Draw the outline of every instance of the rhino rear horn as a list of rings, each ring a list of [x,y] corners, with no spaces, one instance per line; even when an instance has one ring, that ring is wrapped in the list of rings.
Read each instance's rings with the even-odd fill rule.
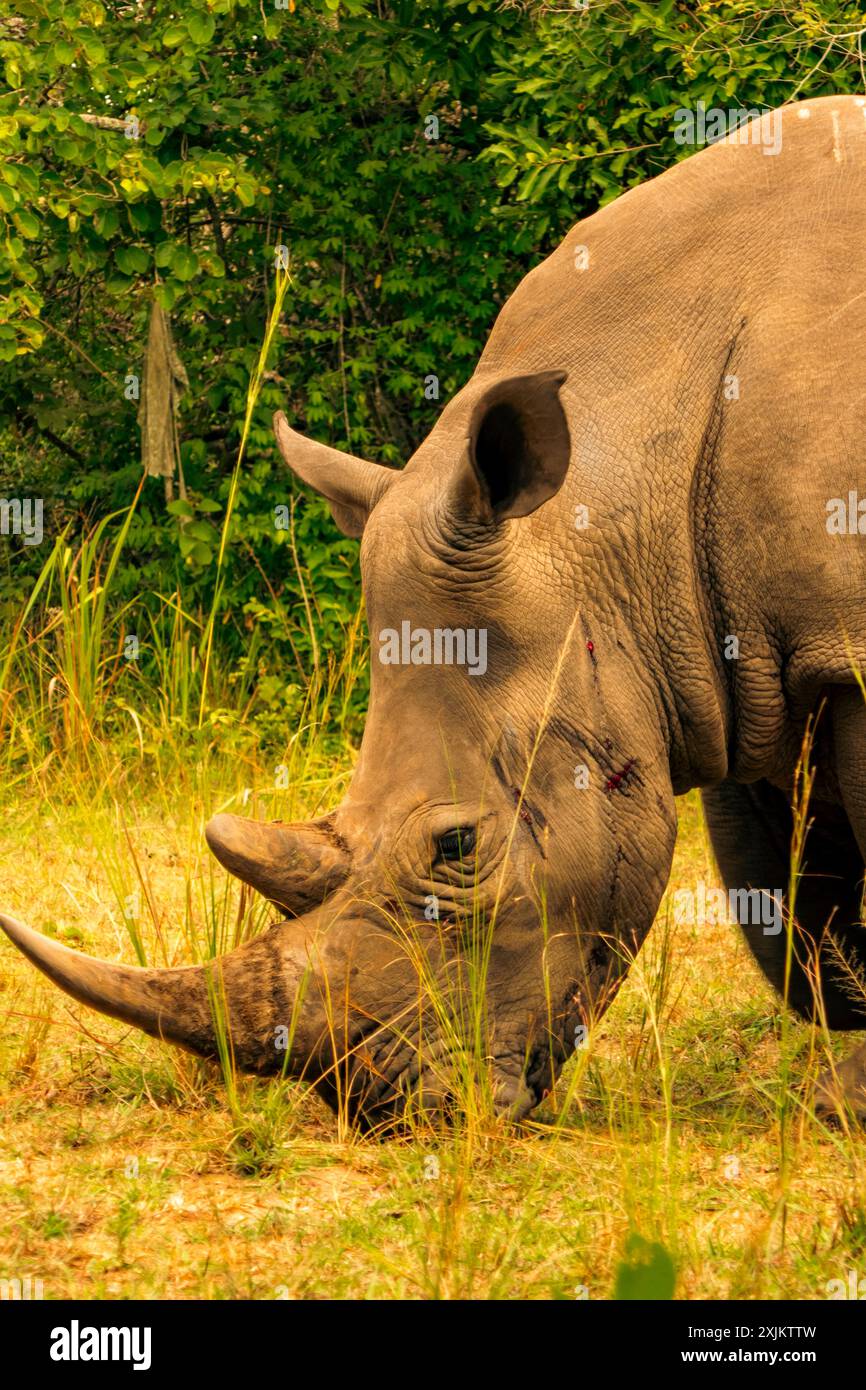
[[[277,906],[296,916],[319,906],[345,879],[349,865],[348,851],[326,822],[284,824],[279,822],[261,823],[224,812],[212,818],[204,830],[210,850],[228,871],[252,887]]]
[[[313,488],[330,502],[333,518],[347,536],[357,537],[362,534],[368,516],[398,475],[396,471],[308,439],[291,429],[283,412],[277,412],[274,417],[274,432],[283,459],[298,478]]]

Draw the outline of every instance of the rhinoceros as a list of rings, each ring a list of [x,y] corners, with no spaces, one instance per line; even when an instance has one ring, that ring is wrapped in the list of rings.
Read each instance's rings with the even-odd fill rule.
[[[523,1117],[542,1099],[585,1028],[609,1004],[656,916],[669,876],[677,826],[675,797],[698,787],[725,888],[752,907],[739,922],[758,965],[797,1013],[835,1031],[866,1028],[866,939],[860,917],[866,834],[866,483],[863,417],[866,406],[866,99],[834,96],[781,108],[771,148],[748,127],[704,148],[580,222],[505,302],[475,372],[401,471],[307,440],[276,416],[278,447],[296,476],[328,499],[338,527],[361,540],[361,567],[372,648],[371,700],[351,789],[334,811],[307,824],[261,823],[221,813],[205,829],[218,861],[280,909],[279,923],[213,963],[180,969],[133,968],[87,958],[7,917],[4,930],[31,961],[77,1000],[200,1055],[216,1057],[224,1026],[240,1069],[304,1077],[368,1125],[453,1113],[467,1066],[504,1116]],[[818,1112],[866,1116],[866,1047],[818,1081]],[[814,766],[808,808],[801,792]]]

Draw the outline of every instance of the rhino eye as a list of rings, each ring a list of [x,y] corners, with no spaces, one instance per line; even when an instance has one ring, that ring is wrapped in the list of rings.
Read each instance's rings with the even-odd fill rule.
[[[460,861],[471,856],[475,848],[476,837],[473,827],[461,827],[448,831],[439,837],[437,843],[438,856],[440,860],[448,862]]]

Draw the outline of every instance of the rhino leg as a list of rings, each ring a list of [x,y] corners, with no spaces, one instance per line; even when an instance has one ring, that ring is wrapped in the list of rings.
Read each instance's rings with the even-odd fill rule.
[[[833,692],[830,702],[830,715],[832,726],[834,760],[843,804],[862,855],[866,858],[866,703],[859,688],[854,686],[839,689]]]
[[[859,688],[855,686],[833,691],[830,702],[830,716],[832,721],[834,760],[843,804],[861,855],[866,856],[866,704]],[[862,1044],[838,1066],[825,1070],[819,1078],[816,1094],[816,1111],[821,1118],[838,1124],[845,1113],[866,1125],[866,1044]],[[866,946],[860,946],[860,961],[866,964]],[[861,927],[861,934],[866,937],[866,929]]]
[[[787,1002],[806,1020],[825,1017],[831,1030],[866,1029],[866,992],[857,991],[856,977],[866,970],[866,932],[861,925],[861,900],[864,860],[851,825],[842,808],[815,800],[808,810],[812,824],[806,839],[796,900],[797,929],[794,936]],[[782,888],[786,904],[789,880],[792,816],[786,795],[765,781],[748,784],[725,782],[702,792],[711,842],[727,888],[750,888],[772,892]],[[741,926],[756,962],[779,993],[785,994],[787,931],[770,934],[761,924]]]
[[[840,807],[816,802],[809,808],[813,823],[806,842],[796,904],[797,930],[794,936],[788,1002],[806,1020],[825,1016],[830,1029],[846,1030],[866,1027],[866,997],[857,989],[856,977],[866,975],[866,932],[861,924],[861,896],[864,862],[853,827]],[[792,815],[785,794],[765,782],[743,785],[726,783],[702,792],[712,844],[727,887],[787,888]],[[840,1066],[825,1070],[818,1079],[814,1101],[817,1117],[836,1123],[844,1112],[866,1125],[866,1045],[859,1046]],[[787,932],[766,936],[760,926],[743,926],[744,935],[758,964],[779,993],[784,992]],[[821,999],[815,998],[819,978]]]

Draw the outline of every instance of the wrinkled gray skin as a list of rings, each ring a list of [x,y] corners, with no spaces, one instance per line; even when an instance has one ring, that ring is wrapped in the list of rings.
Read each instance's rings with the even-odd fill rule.
[[[850,664],[866,665],[866,538],[828,534],[826,502],[866,483],[863,448],[866,311],[862,253],[866,195],[866,108],[859,98],[828,98],[785,109],[781,153],[729,141],[701,152],[576,226],[552,256],[528,275],[501,312],[475,374],[401,473],[307,442],[278,417],[276,435],[289,466],[331,500],[337,524],[362,538],[362,570],[373,649],[372,698],[358,766],[345,802],[313,826],[262,826],[226,815],[210,823],[207,840],[223,864],[287,910],[288,919],[220,962],[236,1060],[252,1072],[279,1072],[287,1059],[273,1044],[277,1027],[295,1025],[288,1072],[304,1075],[372,1123],[399,1115],[408,1098],[432,1112],[449,1108],[449,1066],[462,1057],[461,1029],[443,1030],[430,996],[464,981],[482,920],[493,923],[485,984],[485,1052],[499,1106],[519,1116],[536,1104],[573,1045],[575,1026],[604,1009],[655,916],[668,877],[676,830],[675,795],[701,786],[719,865],[729,888],[788,888],[791,795],[806,718],[823,700],[790,998],[806,1018],[824,1012],[831,1028],[866,1028],[866,1003],[846,981],[833,940],[854,964],[866,965],[859,910],[866,844],[866,713]],[[11,938],[62,987],[89,1004],[207,1056],[216,1050],[205,970],[144,971],[92,962],[6,918]],[[414,627],[487,629],[487,671],[379,663],[379,633],[409,620]],[[842,1100],[866,1114],[864,1049],[818,1088],[824,1114]],[[753,953],[777,988],[783,984],[784,939],[758,927],[745,928]],[[454,827],[474,828],[478,844],[459,861],[443,857],[439,838]],[[439,901],[439,922],[423,915],[430,894]],[[729,635],[739,638],[739,659],[724,656]]]

